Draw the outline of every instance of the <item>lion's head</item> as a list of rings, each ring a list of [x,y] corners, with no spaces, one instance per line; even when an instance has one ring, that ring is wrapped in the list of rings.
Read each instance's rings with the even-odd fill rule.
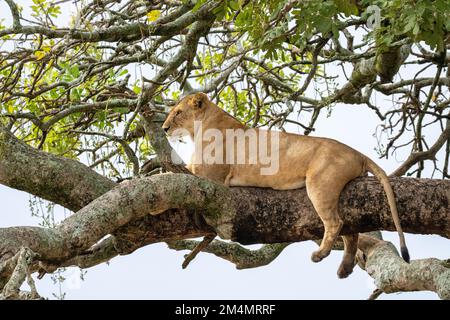
[[[194,129],[194,121],[202,119],[209,100],[206,94],[202,93],[196,93],[187,96],[183,98],[173,107],[164,123],[162,127],[168,135],[172,135],[177,130],[184,129],[192,133]]]

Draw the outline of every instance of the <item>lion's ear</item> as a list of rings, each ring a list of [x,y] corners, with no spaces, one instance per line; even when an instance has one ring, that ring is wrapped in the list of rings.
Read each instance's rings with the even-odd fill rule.
[[[195,94],[194,95],[192,101],[194,106],[197,108],[201,108],[203,107],[205,102],[208,101],[208,96],[204,93],[200,92]]]

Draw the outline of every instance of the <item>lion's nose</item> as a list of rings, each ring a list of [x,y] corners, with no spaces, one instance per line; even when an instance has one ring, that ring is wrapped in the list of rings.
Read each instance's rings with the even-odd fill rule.
[[[167,133],[169,129],[169,127],[164,127],[163,130]]]

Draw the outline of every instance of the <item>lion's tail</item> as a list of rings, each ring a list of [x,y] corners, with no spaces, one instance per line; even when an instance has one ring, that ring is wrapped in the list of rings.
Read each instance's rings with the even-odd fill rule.
[[[381,183],[387,196],[388,201],[395,226],[399,236],[400,240],[401,255],[406,262],[409,263],[410,259],[408,250],[406,244],[399,217],[396,204],[394,193],[393,191],[387,175],[383,169],[370,159],[366,157],[367,170],[375,176]]]

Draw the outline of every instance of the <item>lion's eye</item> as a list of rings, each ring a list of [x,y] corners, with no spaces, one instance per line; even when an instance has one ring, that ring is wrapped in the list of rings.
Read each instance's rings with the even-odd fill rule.
[[[175,117],[176,115],[177,117],[180,113],[181,115],[181,112],[183,111],[180,110],[176,111]]]

